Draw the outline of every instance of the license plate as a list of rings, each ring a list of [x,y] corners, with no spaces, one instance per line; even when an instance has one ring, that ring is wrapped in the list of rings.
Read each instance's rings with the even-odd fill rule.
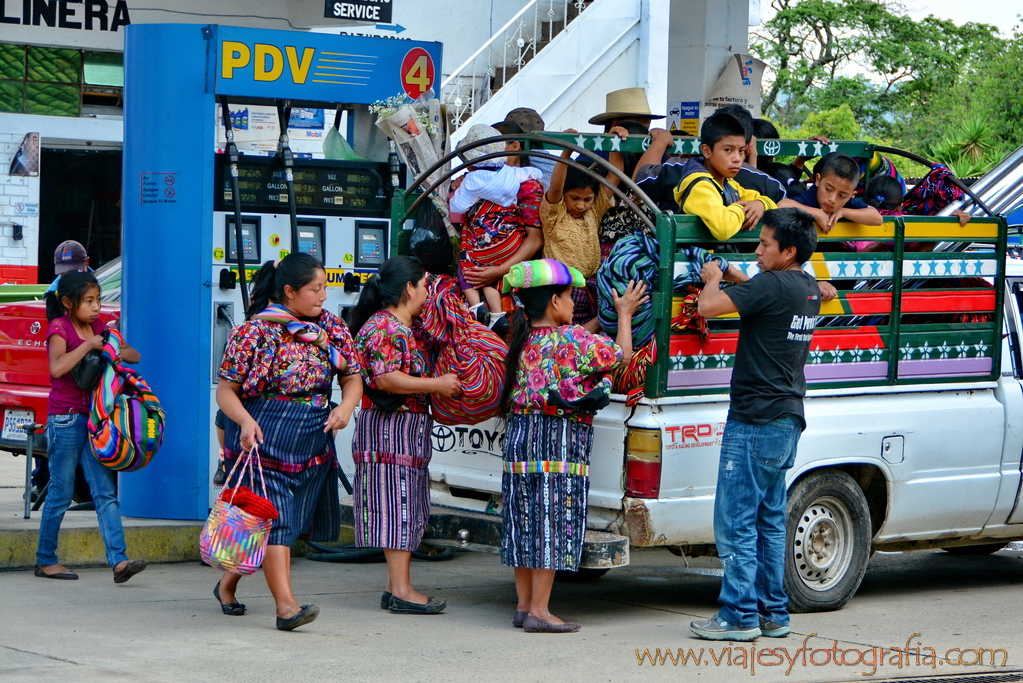
[[[33,411],[29,410],[9,409],[5,411],[2,432],[2,438],[5,440],[27,442],[27,434],[21,427],[21,425],[33,423],[35,421]]]

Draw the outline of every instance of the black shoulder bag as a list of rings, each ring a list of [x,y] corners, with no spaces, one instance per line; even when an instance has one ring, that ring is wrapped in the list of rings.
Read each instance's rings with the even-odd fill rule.
[[[71,369],[70,374],[75,383],[83,390],[92,391],[97,387],[107,366],[107,361],[100,350],[93,350],[88,352],[82,360]],[[102,332],[104,344],[109,337],[109,330]]]

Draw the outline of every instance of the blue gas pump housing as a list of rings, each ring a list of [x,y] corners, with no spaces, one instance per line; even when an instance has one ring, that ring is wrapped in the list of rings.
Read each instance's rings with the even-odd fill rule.
[[[434,86],[440,73],[441,47],[440,43],[210,25],[137,24],[126,27],[124,143],[122,332],[143,357],[139,368],[163,403],[167,415],[164,445],[146,469],[121,477],[119,495],[123,514],[151,518],[197,520],[206,518],[210,505],[210,476],[213,392],[221,350],[213,344],[215,292],[221,291],[213,266],[218,243],[223,244],[223,225],[216,222],[217,101],[226,96],[233,103],[271,104],[281,99],[303,107],[369,104],[405,92],[414,96]],[[347,273],[327,273],[340,283]]]

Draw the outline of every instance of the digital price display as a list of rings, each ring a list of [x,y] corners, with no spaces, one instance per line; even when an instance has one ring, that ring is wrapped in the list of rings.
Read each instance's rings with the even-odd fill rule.
[[[386,163],[301,160],[293,170],[293,183],[296,207],[300,213],[318,215],[378,215],[385,218],[389,213],[388,196],[383,184],[390,174]],[[243,157],[238,167],[238,190],[243,212],[280,213],[288,208],[289,198],[285,173],[276,157]],[[215,208],[219,211],[233,211],[234,191],[224,155],[218,155],[215,178]]]

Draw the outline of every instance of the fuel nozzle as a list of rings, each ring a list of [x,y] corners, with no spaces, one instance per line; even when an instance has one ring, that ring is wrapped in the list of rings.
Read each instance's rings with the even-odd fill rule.
[[[400,158],[397,151],[397,147],[394,140],[389,140],[388,164],[391,177],[391,183],[394,188],[398,188],[402,185],[400,175],[401,171]]]

